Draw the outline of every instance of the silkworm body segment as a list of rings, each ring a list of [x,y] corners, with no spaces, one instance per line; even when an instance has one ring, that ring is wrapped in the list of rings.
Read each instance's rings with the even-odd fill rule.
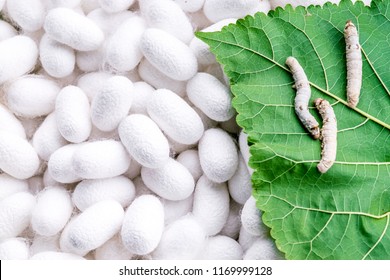
[[[286,65],[290,68],[295,82],[295,87],[297,91],[294,103],[295,105],[295,111],[298,117],[302,123],[311,134],[314,139],[318,139],[320,135],[319,125],[315,118],[311,114],[308,109],[308,106],[311,95],[310,85],[306,75],[302,67],[297,60],[293,57],[288,57],[286,61]]]

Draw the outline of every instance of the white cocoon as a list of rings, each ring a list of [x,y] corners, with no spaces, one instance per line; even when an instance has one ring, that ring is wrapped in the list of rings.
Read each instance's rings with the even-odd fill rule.
[[[60,246],[62,251],[79,255],[84,256],[90,251],[97,248],[102,245],[116,234],[120,229],[124,215],[124,211],[122,207],[118,202],[111,200],[106,200],[97,203],[88,208],[69,222],[63,231],[60,240]]]
[[[108,40],[105,47],[105,52],[104,57],[106,62],[114,69],[118,71],[129,71],[134,69],[139,63],[142,59],[143,55],[140,49],[140,42],[142,35],[146,28],[146,24],[143,18],[136,16],[132,16],[117,27],[112,35]]]
[[[94,204],[100,201],[105,200],[111,199],[116,201],[121,204],[122,207],[127,207],[135,197],[135,187],[131,180],[123,176],[119,176],[115,177],[103,179],[87,180],[81,181],[75,188],[72,196],[72,200],[76,207],[82,211]]]
[[[220,232],[226,223],[229,213],[229,194],[225,183],[216,183],[211,181],[204,175],[199,178],[194,193],[193,212],[192,210],[194,216],[199,222],[205,230],[206,234],[210,236],[214,235]]]
[[[239,135],[239,145],[240,151],[248,170],[249,174],[252,175],[254,171],[249,165],[250,152],[250,148],[248,142],[248,135],[242,130]]]
[[[13,177],[5,173],[1,173],[3,174],[0,174],[0,200],[4,199],[6,197],[19,192],[23,192],[28,191],[29,186],[27,181],[25,180],[20,180]]]
[[[2,41],[6,39],[8,39],[17,35],[17,31],[16,30],[12,25],[5,21],[1,20],[0,21],[0,41]]]
[[[192,175],[194,179],[195,183],[198,180],[203,173],[200,163],[198,151],[194,149],[190,149],[180,153],[178,157],[177,156],[177,161],[187,168]]]
[[[148,254],[156,248],[161,238],[164,227],[164,211],[163,206],[159,199],[152,195],[142,195],[134,200],[132,204],[127,208],[124,219],[121,231],[122,242],[129,252],[140,255]]]
[[[195,185],[194,180],[190,172],[181,164],[172,158],[168,158],[168,159],[161,167],[155,168],[151,168],[143,167],[141,170],[141,175],[144,182],[147,187],[157,194],[163,198],[170,200],[182,200],[189,197],[192,193],[194,189]]]
[[[44,24],[44,28],[46,32],[50,37],[59,42],[67,45],[76,50],[83,51],[90,51],[98,49],[103,42],[104,38],[104,34],[102,31],[93,21],[69,8],[63,8],[61,7],[50,10],[47,15]]]
[[[142,59],[138,67],[138,72],[140,76],[143,80],[151,85],[156,89],[161,88],[169,89],[177,94],[182,97],[185,96],[186,87],[186,83],[184,81],[180,81],[174,80],[167,76],[151,64],[147,59]]]
[[[206,131],[200,141],[198,146],[200,163],[204,174],[211,180],[217,182],[224,182],[230,179],[236,172],[238,164],[238,153],[237,148],[231,136],[226,132],[218,128],[211,128]]]
[[[232,95],[228,87],[223,84],[215,77],[207,73],[198,72],[192,79],[188,81],[187,86],[187,95],[190,101],[210,118],[217,121],[226,121],[233,117],[235,113],[234,109],[231,104],[232,99]]]
[[[230,17],[240,18],[253,13],[259,8],[259,4],[259,0],[206,0],[203,7],[203,11],[206,16],[210,21],[215,22],[219,21],[226,18],[232,18]],[[269,6],[268,1],[260,1],[261,2],[267,2],[269,10]]]
[[[34,231],[39,234],[45,236],[52,236],[60,232],[68,221],[72,213],[73,209],[73,205],[71,201],[69,193],[65,189],[61,187],[50,187],[45,189],[38,194],[37,201],[36,205],[32,213],[31,224]]]
[[[101,246],[96,249],[94,255],[96,260],[129,260],[132,258],[133,254],[128,251],[124,246],[120,237],[120,236],[116,235]]]
[[[100,90],[109,78],[113,77],[113,75],[109,73],[105,72],[90,72],[92,73],[87,73],[83,75],[79,78],[77,82],[77,86],[86,94],[90,102],[91,101],[92,101],[97,92]]]
[[[41,159],[48,161],[52,153],[68,143],[64,137],[60,133],[57,126],[57,122],[55,112],[54,112],[47,116],[39,127],[35,132],[32,139],[32,144]]]
[[[145,5],[141,5],[141,11],[142,15],[145,19],[149,27],[157,28],[165,31],[169,33],[177,38],[187,44],[194,37],[193,30],[191,23],[188,18],[184,12],[174,1],[168,0],[162,0],[158,1],[152,1]]]
[[[243,257],[243,260],[282,260],[284,259],[282,253],[278,251],[273,240],[269,238],[258,238],[246,251]]]
[[[225,224],[219,234],[227,236],[236,240],[239,236],[239,234],[241,226],[241,212],[242,206],[231,199],[230,202],[229,207],[230,207],[229,211],[229,215]]]
[[[36,202],[34,196],[27,192],[20,192],[9,196],[0,201],[0,240],[17,236],[23,232],[27,228],[30,223],[31,218],[31,214]]]
[[[38,156],[36,152],[32,146],[27,140],[6,131],[0,131],[0,169],[12,176],[18,179],[26,179],[34,175],[38,170],[40,163]]]
[[[7,11],[10,18],[14,21],[25,31],[33,32],[39,30],[42,26],[44,22],[46,12],[45,7],[41,0],[8,0],[6,6],[7,4]]]
[[[81,180],[80,176],[75,173],[73,167],[73,157],[75,150],[79,148],[82,144],[69,144],[60,148],[53,153],[50,157],[48,163],[48,171],[50,176],[56,181],[62,183],[72,183]]]
[[[74,254],[61,252],[51,251],[44,251],[46,252],[41,252],[34,255],[29,259],[32,260],[56,260],[60,261],[71,260],[85,260],[84,258],[78,255]]]
[[[187,45],[165,31],[154,28],[148,28],[143,34],[140,46],[141,50],[150,63],[167,76],[175,80],[184,81],[189,79],[195,75],[197,71],[197,61],[195,56]]]
[[[146,167],[155,168],[163,165],[169,159],[169,146],[167,140],[155,122],[145,115],[137,114],[132,114],[124,119],[119,125],[118,130],[121,141],[131,156],[142,165]]]
[[[20,137],[25,139],[26,137],[26,133],[24,128],[20,121],[14,116],[14,114],[9,111],[5,106],[0,103],[0,130],[10,132],[8,133],[14,134]]]
[[[72,162],[74,172],[80,177],[84,179],[99,179],[112,177],[121,175],[127,170],[131,162],[130,158],[122,144],[120,142],[113,140],[101,140],[103,141],[87,142],[76,149],[73,155]]]
[[[218,236],[213,236],[208,238],[205,246],[202,251],[201,255],[201,259],[210,260],[241,260],[243,255],[243,251],[239,243],[235,240],[229,237],[221,235],[216,235]]]
[[[250,197],[252,192],[252,188],[251,177],[247,168],[247,166],[240,152],[239,154],[238,165],[236,172],[229,180],[228,183],[229,192],[231,196],[236,202],[240,204],[244,204]]]
[[[192,1],[184,0],[173,0],[176,4],[180,6],[182,10],[186,12],[193,13],[199,11],[203,6],[205,0],[190,0]]]
[[[260,210],[256,208],[256,201],[254,197],[250,195],[249,199],[245,203],[241,213],[241,217],[242,225],[248,233],[252,234],[253,235],[262,237],[267,236],[268,236],[269,232],[269,229],[262,223]]]
[[[158,89],[152,94],[147,107],[147,111],[149,115],[166,134],[175,141],[184,144],[193,144],[199,141],[203,134],[204,130],[202,121],[198,114],[180,97],[172,91],[165,89]]]
[[[47,73],[51,76],[57,78],[63,78],[71,74],[74,70],[76,59],[74,50],[70,47],[55,40],[45,33],[42,37],[40,41],[39,48],[39,56],[42,66]]]
[[[38,49],[36,44],[33,40],[26,36],[18,35],[11,38],[4,40],[0,42],[0,63],[1,67],[0,72],[0,85],[7,81],[16,78],[25,74],[33,69],[36,63],[38,56]]]
[[[0,242],[0,259],[3,260],[27,260],[29,257],[29,249],[27,244],[27,240],[26,240],[22,238],[10,238],[4,240]]]
[[[156,260],[175,260],[173,259],[182,260],[187,260],[194,259],[198,257],[205,244],[206,236],[203,228],[192,215],[189,214],[170,224],[164,231],[159,244],[155,251],[152,254],[152,258]]]
[[[54,110],[56,97],[60,90],[60,89],[57,83],[42,76],[34,75],[27,75],[15,80],[6,87],[6,101],[9,109],[19,116],[27,118],[33,118],[47,115]]]
[[[55,107],[55,113],[58,129],[63,137],[69,142],[78,143],[85,141],[89,136],[91,132],[92,126],[90,118],[90,107],[88,99],[84,92],[78,87],[70,85],[63,88],[57,96]]]
[[[114,76],[105,81],[102,87],[94,97],[91,104],[91,116],[92,122],[96,127],[102,131],[111,131],[117,128],[119,124],[127,115],[132,104],[133,88],[133,83],[127,78],[123,76]]]

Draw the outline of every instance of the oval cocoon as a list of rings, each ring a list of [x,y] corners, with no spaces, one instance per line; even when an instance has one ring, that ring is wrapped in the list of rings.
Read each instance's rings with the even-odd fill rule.
[[[157,89],[152,95],[147,106],[147,110],[149,115],[167,135],[177,142],[185,144],[194,144],[202,137],[204,130],[203,124],[201,119],[195,111],[185,101],[172,91],[165,89]]]
[[[249,198],[251,196],[252,190],[251,175],[250,175],[241,153],[239,153],[238,166],[236,171],[234,175],[229,179],[228,184],[229,192],[231,196],[236,202],[240,204],[244,204]]]
[[[45,7],[41,0],[11,0],[7,2],[7,10],[8,14],[11,18],[14,21],[25,31],[33,32],[38,30],[42,27],[45,17]]]
[[[120,203],[122,207],[127,207],[135,197],[135,187],[131,180],[123,176],[116,176],[118,177],[106,178],[105,179],[85,180],[81,181],[76,187],[74,191],[72,196],[72,200],[76,207],[82,211],[94,204],[100,201],[105,200],[111,199],[116,201]]]
[[[0,242],[0,259],[3,260],[27,260],[29,256],[29,248],[27,244],[28,244],[26,239],[22,238],[10,238],[4,240]]]
[[[57,83],[42,76],[34,75],[29,75],[20,78],[14,81],[7,86],[6,93],[6,101],[9,109],[17,115],[27,118],[32,118],[47,115],[54,110],[56,97],[60,90],[60,89]]]
[[[158,246],[152,254],[153,259],[159,260],[160,259],[171,260],[175,259],[180,260],[185,260],[196,259],[199,255],[205,244],[206,236],[202,226],[189,214],[170,224],[164,231]]]
[[[1,20],[0,21],[0,41],[2,41],[6,39],[8,39],[17,35],[17,31],[16,30],[12,25],[5,21]],[[1,7],[0,9],[1,11]]]
[[[18,179],[26,179],[34,175],[37,171],[39,167],[40,163],[38,156],[31,144],[24,139],[16,135],[10,133],[6,131],[0,131],[0,169],[12,176]]]
[[[68,8],[63,8],[61,7],[50,10],[47,15],[44,24],[44,29],[49,36],[59,42],[67,45],[76,50],[83,51],[90,51],[98,49],[103,42],[104,38],[104,34],[100,28],[90,19]]]
[[[133,254],[144,255],[150,253],[156,248],[161,238],[164,227],[164,211],[163,206],[159,199],[152,195],[142,195],[135,199],[126,211],[126,212],[121,231],[122,241],[127,250]]]
[[[119,235],[115,235],[115,236],[99,247],[95,250],[95,260],[130,260],[133,256],[133,254],[131,253],[125,248]]]
[[[69,222],[62,233],[60,240],[60,246],[62,251],[83,256],[92,250],[97,248],[102,245],[116,234],[120,229],[124,215],[124,210],[118,202],[111,200],[106,200],[97,203],[88,208]]]
[[[12,112],[11,112],[4,106],[0,103],[0,130],[3,131],[7,131],[12,134],[14,134],[20,137],[25,139],[26,137],[26,133],[24,128],[20,121],[16,118]]]
[[[36,63],[38,56],[38,50],[37,46],[33,40],[26,36],[18,35],[2,41],[0,43],[0,84],[1,84],[9,80],[14,79],[25,74],[33,69]]]
[[[204,173],[210,180],[217,182],[224,182],[228,180],[233,176],[237,169],[238,163],[238,155],[237,148],[230,135],[221,129],[217,128],[211,128],[205,132],[198,145],[200,162]]]
[[[89,136],[91,132],[92,126],[90,118],[90,108],[88,99],[84,92],[79,88],[75,86],[65,86],[59,93],[56,100],[55,111],[58,129],[63,137],[70,142],[77,143],[85,141]]]
[[[141,176],[146,186],[154,192],[160,196],[166,199],[171,200],[182,200],[189,197],[192,193],[194,189],[195,185],[194,180],[190,172],[181,164],[175,160],[170,157],[163,166],[156,168],[151,168],[143,167],[141,170]]]
[[[242,226],[244,227],[246,231],[252,235],[261,237],[268,236],[269,232],[269,230],[262,222],[261,216],[261,212],[256,206],[256,201],[254,197],[250,196],[249,198],[244,205],[244,206],[241,213],[241,218]]]
[[[232,99],[232,95],[228,87],[224,85],[216,78],[208,73],[204,73],[200,72],[195,75],[192,79],[188,81],[187,86],[187,95],[190,101],[210,118],[214,120],[219,122],[228,120],[234,116],[235,112],[231,104]]]
[[[161,166],[169,159],[169,146],[168,141],[154,121],[152,121],[149,117],[139,114],[132,114],[124,119],[119,125],[118,130],[121,141],[131,156],[138,162],[145,167],[154,168]]]
[[[112,140],[104,140],[100,141],[90,142],[85,143],[75,150],[72,159],[73,169],[76,175],[85,179],[99,179],[112,177],[120,175],[127,171],[131,161],[124,147],[120,142]]]
[[[189,79],[195,75],[197,71],[197,59],[188,46],[165,31],[154,28],[148,28],[143,34],[140,46],[141,50],[150,63],[167,76],[175,80],[184,81]]]
[[[210,236],[214,235],[220,232],[226,223],[229,213],[229,194],[225,183],[217,183],[210,181],[204,174],[197,182],[194,194],[193,211],[194,216],[204,228],[207,235]]]
[[[0,201],[0,240],[17,236],[21,233],[27,228],[30,223],[32,211],[35,205],[35,198],[32,194],[25,192],[20,192],[9,196]]]
[[[205,248],[202,251],[201,259],[209,260],[241,260],[243,256],[243,251],[239,243],[235,240],[229,237],[221,235],[216,236],[208,237]]]
[[[195,181],[195,182],[200,178],[203,173],[200,163],[198,151],[196,150],[187,150],[181,153],[180,153],[178,157],[177,156],[177,161],[186,167],[192,175]]]
[[[58,42],[52,39],[49,35],[45,33],[42,37],[40,41],[39,48],[39,53],[40,59],[42,66],[47,73],[51,76],[57,78],[61,78],[65,77],[69,75],[73,72],[75,66],[76,58],[74,50],[70,47],[64,44]]]
[[[129,111],[132,102],[133,88],[133,83],[128,78],[121,76],[114,76],[106,81],[103,86],[95,96],[92,101],[91,108],[91,118],[94,125],[102,131],[113,131],[127,115]]]
[[[106,12],[111,13],[116,13],[127,10],[134,2],[134,0],[98,0],[99,3],[103,10],[104,9]]]
[[[13,177],[5,173],[1,173],[3,174],[0,174],[0,200],[15,193],[22,192],[27,192],[29,187],[28,182],[25,180],[20,180]]]
[[[245,253],[243,257],[243,260],[282,260],[284,259],[282,253],[278,251],[272,239],[268,237],[269,238],[258,238]]]
[[[73,210],[73,206],[68,192],[64,188],[60,187],[53,187],[45,189],[38,194],[37,202],[35,207],[32,213],[31,224],[34,231],[39,234],[45,236],[51,236],[56,234],[60,232],[64,227],[68,221],[71,215]]]

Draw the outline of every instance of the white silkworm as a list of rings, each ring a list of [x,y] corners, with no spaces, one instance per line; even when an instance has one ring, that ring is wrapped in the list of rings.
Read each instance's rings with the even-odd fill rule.
[[[358,33],[356,27],[349,19],[346,23],[344,30],[344,34],[346,45],[346,52],[347,74],[347,93],[348,105],[353,108],[357,106],[359,99],[362,82],[362,63],[361,46],[360,48]]]
[[[295,87],[297,91],[296,96],[294,101],[295,111],[298,117],[307,130],[310,132],[314,139],[318,139],[320,135],[319,125],[317,121],[314,117],[308,110],[308,106],[311,95],[310,85],[306,75],[302,67],[297,60],[293,57],[287,57],[286,64],[290,69],[292,73],[295,84]]]
[[[327,172],[331,167],[336,159],[337,147],[337,120],[333,109],[329,102],[323,99],[319,98],[315,100],[315,104],[323,120],[323,125],[321,131],[321,137],[322,145],[321,143],[322,150],[321,155],[321,159],[317,167],[320,172],[323,173]]]

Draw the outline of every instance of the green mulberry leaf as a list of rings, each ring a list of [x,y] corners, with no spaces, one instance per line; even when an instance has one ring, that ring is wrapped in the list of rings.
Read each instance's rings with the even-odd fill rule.
[[[210,33],[197,33],[198,37],[208,44],[229,77],[234,98],[233,105],[238,113],[237,121],[247,134],[252,145],[250,165],[256,170],[252,177],[254,192],[258,207],[263,211],[263,222],[271,228],[271,236],[275,238],[277,247],[290,259],[390,259],[390,65],[390,1],[374,0],[369,8],[361,2],[353,3],[349,0],[343,0],[338,6],[328,3],[323,6],[298,7],[294,9],[290,6],[272,11],[267,15],[261,13],[241,19],[218,32]],[[288,55],[297,58],[309,79],[312,91],[311,101],[319,97],[326,99],[332,104],[338,121],[338,145],[336,162],[327,173],[321,174],[316,168],[321,156],[321,142],[312,139],[299,121],[294,110],[295,92],[291,73],[285,63]],[[345,45],[343,30],[347,20],[351,20],[358,27],[363,60],[363,80],[360,101],[356,109],[347,107]],[[311,111],[321,125],[321,118],[312,106]]]

